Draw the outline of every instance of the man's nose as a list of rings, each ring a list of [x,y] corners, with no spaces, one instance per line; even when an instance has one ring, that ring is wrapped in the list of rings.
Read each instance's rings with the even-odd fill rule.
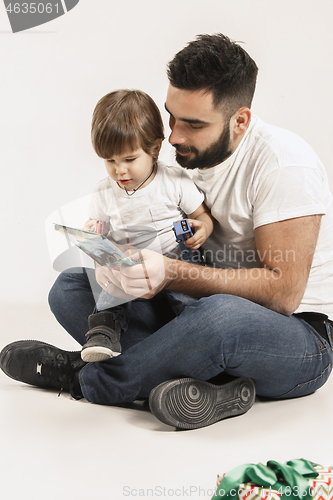
[[[182,128],[179,124],[175,123],[174,123],[171,130],[171,133],[168,140],[171,145],[179,144],[183,144],[185,143],[187,138],[183,132]]]

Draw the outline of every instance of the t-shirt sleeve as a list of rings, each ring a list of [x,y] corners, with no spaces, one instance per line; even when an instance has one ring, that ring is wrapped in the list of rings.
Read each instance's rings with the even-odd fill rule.
[[[278,168],[265,176],[259,181],[255,191],[253,205],[253,219],[254,229],[260,226],[280,221],[299,217],[326,213],[325,205],[322,200],[324,191],[324,180],[319,170],[313,168],[293,166],[291,167]]]
[[[180,194],[179,205],[182,210],[188,215],[192,213],[203,203],[204,199],[204,195],[198,189],[186,171],[183,171],[180,181]]]

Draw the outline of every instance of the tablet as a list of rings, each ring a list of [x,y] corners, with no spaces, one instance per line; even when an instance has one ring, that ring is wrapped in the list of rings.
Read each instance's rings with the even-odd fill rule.
[[[66,238],[88,255],[100,265],[112,268],[119,268],[120,265],[124,264],[130,266],[137,264],[138,263],[132,260],[104,235],[55,223],[55,229],[65,235]]]

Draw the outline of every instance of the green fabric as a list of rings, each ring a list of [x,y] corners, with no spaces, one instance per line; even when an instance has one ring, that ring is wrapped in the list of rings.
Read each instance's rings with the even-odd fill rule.
[[[268,461],[266,466],[261,463],[257,464],[246,464],[236,467],[225,475],[211,500],[238,500],[238,490],[240,485],[248,482],[252,482],[257,486],[266,489],[275,490],[279,492],[282,500],[312,500],[311,489],[308,483],[308,479],[314,479],[318,476],[318,472],[313,468],[318,464],[302,459],[295,459],[284,463],[280,463],[272,460]]]

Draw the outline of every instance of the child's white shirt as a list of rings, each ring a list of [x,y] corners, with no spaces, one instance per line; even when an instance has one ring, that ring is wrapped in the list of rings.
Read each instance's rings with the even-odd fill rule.
[[[138,248],[147,248],[166,255],[174,252],[179,253],[173,229],[173,222],[183,218],[192,213],[202,204],[204,196],[197,188],[186,171],[178,166],[168,166],[162,162],[158,161],[157,172],[153,180],[146,186],[133,193],[129,190],[129,194],[109,177],[102,180],[98,183],[92,195],[89,212],[89,217],[93,219],[100,219],[110,224],[111,238],[120,245],[132,245]]]

